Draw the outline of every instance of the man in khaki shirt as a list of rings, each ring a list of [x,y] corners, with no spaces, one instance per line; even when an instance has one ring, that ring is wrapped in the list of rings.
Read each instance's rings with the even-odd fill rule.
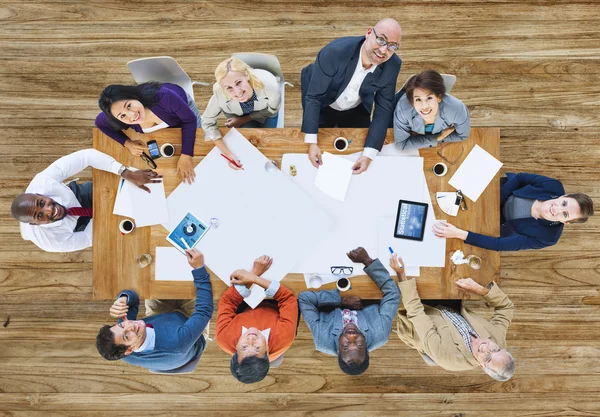
[[[495,380],[506,381],[514,375],[515,361],[511,354],[506,351],[506,332],[511,322],[514,310],[514,305],[505,293],[493,282],[484,287],[470,278],[461,279],[456,282],[457,287],[464,291],[482,296],[489,307],[495,308],[491,320],[484,319],[462,305],[461,310],[457,311],[440,305],[435,308],[423,304],[418,294],[415,280],[406,278],[404,271],[394,256],[390,264],[398,274],[401,299],[396,332],[403,342],[420,353],[429,365],[437,365],[447,370],[454,371],[468,370],[480,367]]]

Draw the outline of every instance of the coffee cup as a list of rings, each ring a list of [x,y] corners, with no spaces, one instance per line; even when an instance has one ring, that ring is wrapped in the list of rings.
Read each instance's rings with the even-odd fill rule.
[[[341,152],[345,151],[348,147],[349,146],[349,142],[346,138],[342,137],[337,137],[334,141],[334,147],[337,151]]]
[[[319,275],[315,274],[310,277],[309,282],[310,288],[320,288],[322,285],[323,281],[321,277]]]
[[[348,278],[342,277],[343,278],[339,278],[336,284],[338,290],[342,292],[345,291],[349,290],[351,286],[350,281]]]
[[[175,149],[173,145],[169,143],[164,143],[160,148],[160,152],[163,157],[168,158],[172,157],[175,153]]]
[[[440,162],[439,162],[434,165],[432,170],[435,175],[440,177],[446,175],[447,171],[448,173],[448,169],[447,167],[444,163]]]
[[[128,234],[132,232],[134,230],[135,226],[135,225],[132,220],[127,219],[125,219],[121,221],[119,225],[119,229],[122,235]]]

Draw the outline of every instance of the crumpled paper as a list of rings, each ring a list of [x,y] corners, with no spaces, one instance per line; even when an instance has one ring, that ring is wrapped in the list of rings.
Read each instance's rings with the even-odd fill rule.
[[[451,255],[450,260],[456,265],[467,264],[469,260],[465,259],[464,253],[461,250],[457,250]]]

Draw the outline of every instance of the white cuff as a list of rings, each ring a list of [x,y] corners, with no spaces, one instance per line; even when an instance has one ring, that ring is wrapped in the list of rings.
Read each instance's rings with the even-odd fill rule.
[[[222,136],[219,130],[217,129],[213,129],[215,130],[209,130],[204,132],[204,140],[207,141],[213,141],[221,138]]]
[[[317,144],[317,134],[313,134],[305,133],[304,142],[304,143],[313,144]]]
[[[116,161],[113,161],[111,164],[110,172],[114,173],[114,174],[118,175],[120,169],[123,164],[120,163]]]
[[[239,284],[234,284],[234,286],[235,288],[242,297],[245,298],[251,295],[251,291],[246,286]]]
[[[268,287],[265,291],[265,295],[268,297],[274,297],[280,287],[280,282],[275,280],[273,282],[272,280]]]
[[[362,156],[366,156],[368,158],[372,160],[376,157],[379,151],[376,149],[368,147],[365,147],[363,151]]]

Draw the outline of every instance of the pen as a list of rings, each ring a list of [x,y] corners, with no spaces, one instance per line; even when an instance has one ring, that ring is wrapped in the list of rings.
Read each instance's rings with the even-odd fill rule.
[[[392,255],[394,255],[394,252],[392,248],[390,247],[388,247],[389,250]],[[404,267],[399,263],[398,263],[400,268]]]
[[[187,250],[190,250],[191,249],[183,237],[180,237],[181,242],[183,243]]]
[[[222,153],[221,152],[221,156],[224,157],[224,158],[235,166],[243,169],[242,166],[237,163],[233,160],[228,157]]]

